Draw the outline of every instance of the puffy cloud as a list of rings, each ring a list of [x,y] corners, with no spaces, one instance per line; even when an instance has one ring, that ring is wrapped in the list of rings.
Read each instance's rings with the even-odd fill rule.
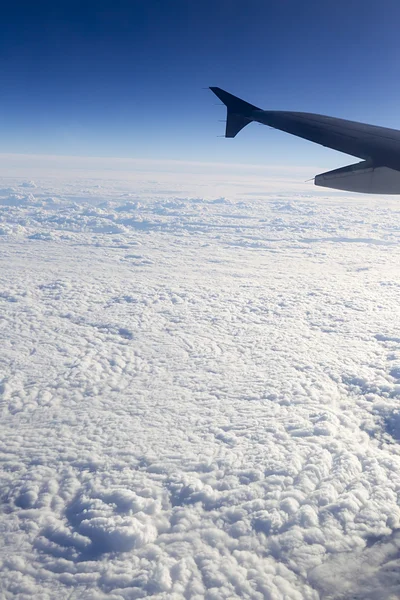
[[[0,450],[2,464],[0,509],[2,592],[4,597],[115,599],[153,598],[249,598],[253,599],[394,598],[400,594],[397,576],[400,474],[398,398],[399,392],[400,336],[397,329],[399,242],[399,215],[392,201],[339,201],[296,198],[195,200],[182,197],[128,199],[141,193],[126,182],[94,185],[93,181],[62,183],[36,180],[35,196],[20,202],[8,201],[21,184],[16,180],[0,189],[0,218],[3,265],[0,282],[0,303],[2,432]]]

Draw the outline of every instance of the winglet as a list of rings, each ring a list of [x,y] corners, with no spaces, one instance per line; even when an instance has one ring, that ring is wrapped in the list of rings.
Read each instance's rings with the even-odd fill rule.
[[[252,114],[254,110],[261,110],[253,105],[225,91],[218,87],[210,87],[210,90],[227,106],[227,117],[225,137],[228,138],[234,138],[240,130],[244,128],[249,123],[253,121]]]

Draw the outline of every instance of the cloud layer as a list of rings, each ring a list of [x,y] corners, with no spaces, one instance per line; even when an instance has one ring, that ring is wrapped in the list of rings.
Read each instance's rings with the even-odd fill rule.
[[[394,202],[270,198],[266,200],[244,194],[242,198],[192,199],[170,194],[150,199],[128,185],[93,181],[74,183],[6,180],[0,189],[1,275],[0,283],[1,389],[2,430],[1,443],[1,587],[4,598],[140,598],[247,599],[392,598],[399,597],[400,491],[400,347],[399,314],[400,214]]]

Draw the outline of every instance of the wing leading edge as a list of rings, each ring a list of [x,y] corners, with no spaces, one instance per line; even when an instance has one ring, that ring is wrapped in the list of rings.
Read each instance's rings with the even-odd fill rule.
[[[212,92],[227,106],[227,119],[225,137],[234,138],[240,130],[253,121],[258,122],[335,150],[363,159],[363,162],[316,176],[314,181],[316,185],[337,189],[367,193],[400,194],[400,131],[382,127],[316,114],[285,111],[265,111],[217,87],[211,87]]]

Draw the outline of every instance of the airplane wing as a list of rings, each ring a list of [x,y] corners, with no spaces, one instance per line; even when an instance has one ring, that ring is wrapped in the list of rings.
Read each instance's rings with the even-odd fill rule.
[[[315,176],[314,181],[315,185],[340,190],[357,192],[361,193],[384,194],[400,194],[400,172],[384,166],[376,167],[372,166],[367,160],[362,162],[337,169]]]
[[[240,130],[253,121],[258,122],[335,150],[363,159],[365,162],[315,176],[315,184],[337,189],[367,193],[400,194],[400,131],[387,128],[310,113],[263,110],[217,87],[211,87],[212,92],[227,106],[227,117],[225,137],[234,138]]]

